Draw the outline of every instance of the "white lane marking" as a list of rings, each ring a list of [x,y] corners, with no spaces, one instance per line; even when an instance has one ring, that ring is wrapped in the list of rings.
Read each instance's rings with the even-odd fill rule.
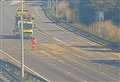
[[[70,67],[76,70],[80,71],[77,67],[73,67],[71,64],[67,63],[66,64],[63,60],[59,59],[58,61],[57,57],[51,55],[51,59],[52,58],[63,64],[65,64]],[[97,70],[95,70],[87,65],[88,64],[83,64],[84,66],[92,71],[97,72],[97,73],[102,74],[106,76],[108,76],[108,75],[104,73],[104,74],[100,72]],[[72,61],[78,64],[79,65],[81,64],[77,61]],[[90,74],[84,71],[82,72],[87,73],[88,76]],[[94,76],[91,76],[91,78],[94,78]],[[109,76],[109,78],[113,79],[112,78],[112,77]],[[64,58],[65,58],[65,57],[64,56]],[[69,59],[69,61],[70,61],[70,60]]]
[[[75,35],[77,35],[75,36],[79,39],[85,40],[88,44],[92,45],[96,45],[97,43],[91,41],[78,35],[74,34],[74,33],[69,31],[64,28],[59,28],[61,27],[56,25],[56,28],[64,32],[69,32]],[[41,15],[37,13],[40,13],[39,9],[40,10],[42,9],[38,8],[34,11],[36,12],[38,16],[39,16]],[[43,12],[44,11],[42,11],[42,12]]]
[[[87,42],[87,43],[92,44],[90,45],[96,44],[96,43],[89,40],[85,38],[81,37],[81,38]],[[59,28],[57,25],[56,28],[60,29],[65,32],[68,32],[70,31],[67,31],[67,30],[63,28]],[[73,35],[74,33],[71,32]],[[37,15],[40,16],[40,15],[41,14]],[[80,38],[78,37],[77,37],[78,39]],[[37,11],[36,10],[36,12],[37,12]],[[39,10],[39,12],[40,12],[40,11]],[[86,41],[86,40],[87,40],[88,41]]]
[[[15,5],[20,3],[20,0],[16,0],[15,2],[14,0],[9,4],[11,5]]]
[[[58,58],[54,56],[51,55],[51,58],[56,60],[61,63],[65,65],[65,64],[70,67],[78,71],[80,71],[79,68],[75,67],[74,67],[69,63],[67,63],[60,59],[58,61]],[[94,68],[90,68],[87,64],[83,64],[84,66],[92,71],[96,72],[100,74],[102,74],[106,76],[108,76],[108,75],[104,73],[104,74],[98,71],[93,69]],[[71,61],[73,62],[78,64],[79,65],[81,64],[77,61]],[[86,74],[87,73],[87,75],[91,75],[90,74],[86,72],[84,71],[82,72]],[[91,78],[94,78],[94,76],[91,76]],[[111,78],[110,75],[109,77]],[[68,60],[70,61],[72,60]],[[65,58],[65,57],[64,56],[64,58]]]
[[[88,44],[92,45],[96,45],[97,43],[94,42],[85,38],[81,36],[80,35],[80,39],[85,40]]]
[[[56,28],[64,32],[69,32],[73,34],[75,34],[63,28],[61,28],[56,25]],[[40,7],[38,8],[39,7],[35,8],[35,11],[38,17],[39,16],[40,18],[40,11],[38,10],[41,10]],[[57,39],[59,38],[53,37],[53,39],[60,42],[65,44],[67,42],[62,42],[64,41]],[[87,40],[88,43],[92,45],[94,45],[92,43],[88,42],[88,40],[84,38],[83,37],[81,38]],[[79,40],[78,36],[77,37]]]
[[[40,17],[41,15],[40,15],[40,9],[43,12],[42,9],[40,6],[39,8],[36,8],[35,12],[37,13],[38,16]],[[59,28],[56,24],[56,28],[58,28],[60,30],[64,32],[70,32],[63,28]],[[50,20],[51,22],[55,22]],[[47,18],[47,17],[45,16]],[[39,13],[39,14],[38,13]],[[49,19],[48,20],[49,20]]]
[[[55,37],[53,37],[53,39],[64,44],[65,44],[67,43]]]
[[[50,81],[35,71],[29,68],[28,66],[24,65],[26,69],[27,69],[39,77],[42,78],[47,81],[50,82]],[[7,53],[0,49],[0,52],[6,55],[13,60],[13,63],[15,60],[16,63],[21,64],[21,62],[17,60],[17,59],[11,56]]]
[[[81,82],[89,82],[85,80],[83,81]]]

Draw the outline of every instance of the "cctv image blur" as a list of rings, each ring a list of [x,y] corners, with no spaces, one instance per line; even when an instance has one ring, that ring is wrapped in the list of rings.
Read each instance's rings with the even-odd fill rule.
[[[120,82],[120,23],[120,0],[0,0],[0,82]]]

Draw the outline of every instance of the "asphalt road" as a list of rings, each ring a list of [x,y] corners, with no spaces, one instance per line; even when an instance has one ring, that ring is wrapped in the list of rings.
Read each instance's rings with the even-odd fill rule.
[[[27,66],[52,82],[119,82],[119,76],[120,76],[119,72],[120,72],[119,68],[116,68],[112,66],[103,64],[92,63],[91,64],[89,60],[118,60],[119,58],[118,56],[120,53],[113,52],[109,51],[111,49],[108,49],[104,48],[99,45],[79,36],[76,35],[64,29],[59,28],[57,25],[52,22],[45,16],[43,11],[42,10],[39,6],[29,6],[29,8],[31,12],[35,17],[36,28],[34,28],[34,38],[35,36],[38,42],[38,49],[33,51],[32,52],[31,45],[31,40],[26,40],[24,41],[25,47],[25,65]],[[0,18],[4,19],[3,24],[0,28],[2,29],[0,34],[7,35],[13,35],[12,30],[14,29],[15,19],[15,11],[17,7],[17,5],[10,5],[10,2],[4,2],[4,7],[3,11],[2,16],[0,14]],[[0,46],[2,50],[9,54],[16,59],[20,61],[21,61],[21,40],[11,39],[13,40],[1,39],[1,43]],[[100,51],[93,51],[96,50],[104,50],[104,52]]]

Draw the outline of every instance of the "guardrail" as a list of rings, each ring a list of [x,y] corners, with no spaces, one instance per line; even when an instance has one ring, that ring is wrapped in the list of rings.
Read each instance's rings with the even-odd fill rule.
[[[11,80],[9,82],[50,82],[44,78],[40,75],[34,72],[32,72],[34,71],[29,68],[25,66],[25,76],[24,81],[21,80],[21,71],[20,66],[21,68],[21,63],[17,60],[15,59],[11,56],[3,51],[0,50],[0,56],[1,54],[0,59],[0,71],[3,75],[4,76],[5,76],[9,79]]]
[[[55,13],[50,13],[52,12],[48,9],[50,8],[47,8],[47,5],[42,5],[44,6],[41,6],[46,16],[52,21],[58,25],[62,28],[64,28],[76,34],[88,39],[99,44],[104,46],[110,48],[115,51],[119,51],[120,49],[120,43],[118,42],[116,42],[104,39],[105,38],[100,37],[95,34],[89,32],[84,29],[81,28],[83,27],[79,28],[75,25],[64,20],[61,20],[57,18],[54,14]]]
[[[19,68],[16,66],[8,62],[6,62],[2,60],[0,60],[0,70],[1,74],[9,80],[9,82],[22,82],[20,76],[21,78],[20,73],[20,68]],[[24,82],[48,82],[43,79],[28,72],[25,72],[25,78]]]
[[[0,69],[1,73],[4,77],[8,78],[9,81],[12,82],[10,81],[17,82],[21,82],[19,78],[12,72],[11,73],[11,68],[9,67],[8,69],[8,65],[11,65],[1,60],[0,61]],[[13,71],[14,71],[14,70],[13,69]]]
[[[21,68],[21,62],[17,60],[13,57],[0,49],[0,70],[4,77],[5,75],[8,79],[9,78],[10,81],[8,82],[22,82],[21,77],[21,71],[20,66]],[[48,82],[48,80],[46,79],[38,73],[33,70],[29,68],[25,65],[25,77],[24,82]],[[1,34],[0,39],[7,39],[5,38],[10,39],[19,39],[22,37],[18,36],[6,35],[2,35]],[[32,38],[26,37],[23,39],[30,39]],[[39,3],[42,3],[42,1],[39,1]],[[37,2],[38,1],[34,2],[37,3]],[[1,55],[2,54],[4,55]]]

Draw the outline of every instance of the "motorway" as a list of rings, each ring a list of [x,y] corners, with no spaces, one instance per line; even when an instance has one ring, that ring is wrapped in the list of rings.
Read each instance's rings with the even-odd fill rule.
[[[33,6],[29,5],[29,9],[34,16],[35,18],[36,28],[34,28],[34,38],[35,36],[38,42],[38,49],[33,51],[31,48],[31,40],[24,40],[25,48],[25,65],[41,75],[52,82],[119,82],[120,80],[119,78],[120,74],[120,69],[110,65],[104,64],[91,63],[90,60],[119,60],[119,57],[120,53],[116,52],[111,52],[110,49],[105,48],[80,36],[73,34],[73,33],[61,28],[51,21],[45,16],[43,11],[41,7],[39,6]],[[15,26],[15,11],[18,6],[19,5],[11,5],[11,2],[4,2],[4,7],[0,15],[0,20],[2,17],[3,21],[2,24],[0,28],[0,34],[3,35],[13,35],[12,29],[13,30]],[[1,40],[0,48],[5,52],[19,61],[21,61],[21,40],[13,39],[1,39],[0,42]],[[100,51],[95,51],[98,50]]]

